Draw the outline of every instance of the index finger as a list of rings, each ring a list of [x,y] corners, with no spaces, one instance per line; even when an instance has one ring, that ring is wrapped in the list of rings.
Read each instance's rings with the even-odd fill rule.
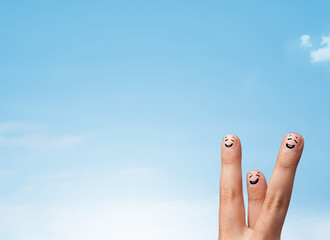
[[[267,239],[276,236],[280,236],[282,228],[289,205],[297,166],[301,157],[304,145],[304,139],[299,133],[289,133],[283,138],[274,170],[270,180],[265,200],[255,227],[255,231],[259,233]]]

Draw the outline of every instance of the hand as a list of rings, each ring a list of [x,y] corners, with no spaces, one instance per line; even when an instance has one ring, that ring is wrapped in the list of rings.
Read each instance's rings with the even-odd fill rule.
[[[250,171],[247,175],[248,203],[248,225],[246,225],[245,216],[245,212],[242,189],[241,154],[241,143],[238,137],[234,135],[228,135],[223,138],[221,149],[221,166],[220,189],[219,229],[219,240],[279,240],[281,235],[282,228],[289,205],[292,191],[295,174],[304,146],[304,140],[302,136],[296,133],[289,133],[283,138],[275,166],[268,187],[264,176],[261,171],[256,170]]]

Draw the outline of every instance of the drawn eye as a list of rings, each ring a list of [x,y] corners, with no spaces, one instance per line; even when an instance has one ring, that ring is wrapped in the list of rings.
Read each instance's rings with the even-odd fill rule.
[[[225,141],[228,141],[228,139],[225,139]]]
[[[260,175],[256,174],[256,176],[260,177]]]
[[[250,175],[249,178],[250,178],[254,175]]]
[[[231,139],[232,142],[235,142],[233,141],[235,140]]]
[[[297,143],[297,141],[295,139],[294,141]]]
[[[292,138],[288,138],[287,140],[292,140]]]

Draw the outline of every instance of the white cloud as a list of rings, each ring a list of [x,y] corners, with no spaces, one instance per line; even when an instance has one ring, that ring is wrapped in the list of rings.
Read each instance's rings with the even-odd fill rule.
[[[288,240],[297,240],[295,239],[304,240],[311,240],[309,239],[318,240],[324,240],[326,236],[330,236],[330,217],[321,213],[316,214],[307,214],[303,216],[302,215],[290,216],[286,221],[283,230],[283,239]]]
[[[20,121],[10,121],[12,122],[8,122],[0,123],[0,134],[8,133],[13,132],[28,132],[43,131],[48,128],[44,125],[37,123],[26,122]]]
[[[324,46],[319,48],[319,49],[312,51],[311,51],[310,55],[312,63],[313,62],[320,62],[329,61],[330,59],[330,37],[328,36],[323,36],[322,38],[321,45]]]
[[[133,239],[138,240],[190,240],[217,239],[218,229],[218,197],[197,200],[189,200],[154,202],[131,199],[127,201],[81,205],[73,204],[42,206],[0,204],[0,239],[23,240],[100,240],[108,239],[121,240]],[[287,240],[324,240],[324,236],[330,236],[330,217],[325,213],[316,212],[300,215],[289,213],[283,229],[282,239]]]
[[[80,205],[51,206],[47,207],[26,206],[18,206],[6,204],[0,204],[0,239],[23,240],[102,240],[106,239],[123,240],[131,239],[140,240],[187,240],[216,239],[218,230],[217,228],[218,202],[217,197],[212,199],[153,202],[143,202],[131,199],[129,202],[114,202],[110,204]]]
[[[0,123],[0,147],[19,147],[39,149],[54,149],[71,147],[75,146],[81,142],[82,138],[79,136],[70,135],[68,134],[60,136],[53,136],[46,133],[48,128],[44,125],[34,123],[24,122],[7,122],[5,123]]]
[[[143,178],[155,176],[153,175],[157,173],[157,169],[148,167],[132,167],[123,170],[118,173],[115,177],[119,179],[117,180],[124,179],[138,179]]]
[[[310,36],[308,35],[302,35],[300,39],[301,39],[301,46],[304,47],[312,47],[312,43],[310,41]]]

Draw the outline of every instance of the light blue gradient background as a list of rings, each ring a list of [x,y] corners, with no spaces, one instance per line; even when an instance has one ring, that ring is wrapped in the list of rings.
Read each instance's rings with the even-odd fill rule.
[[[330,127],[330,63],[310,63],[309,51],[300,47],[300,35],[310,34],[316,46],[322,35],[330,35],[329,2],[278,1],[274,3],[262,1],[1,1],[0,6],[0,122],[5,123],[16,121],[45,125],[47,134],[54,137],[69,134],[80,137],[81,141],[72,147],[52,148],[1,146],[0,169],[8,173],[0,178],[0,203],[41,205],[117,201],[132,199],[147,199],[152,202],[182,199],[201,199],[217,195],[220,170],[220,141],[225,134],[234,133],[241,138],[243,150],[243,177],[251,169],[261,169],[269,181],[274,166],[281,139],[287,132],[296,131],[305,137],[305,148],[297,173],[289,214],[329,213]],[[153,172],[152,177],[123,178],[119,181],[114,176],[127,168]],[[25,132],[16,132],[5,135],[11,138],[20,137]],[[8,233],[0,233],[0,239],[15,239]]]

